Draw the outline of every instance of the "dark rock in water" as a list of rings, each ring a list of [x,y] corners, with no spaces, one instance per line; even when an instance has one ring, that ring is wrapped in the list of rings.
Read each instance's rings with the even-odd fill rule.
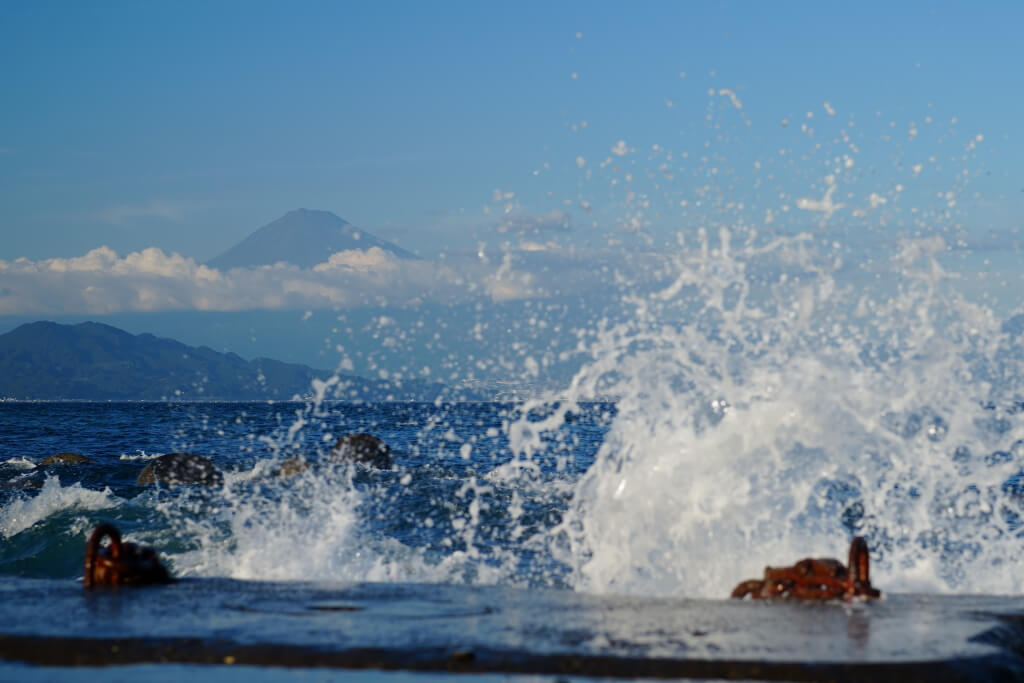
[[[294,456],[283,461],[280,466],[275,472],[276,477],[290,477],[298,475],[304,472],[308,469],[308,465],[301,456]]]
[[[345,435],[339,438],[328,456],[329,460],[337,462],[350,461],[362,463],[378,469],[390,469],[392,465],[391,450],[389,446],[379,438],[367,433],[356,433]]]
[[[193,484],[218,485],[222,483],[223,479],[221,474],[208,458],[190,453],[172,453],[162,455],[150,462],[142,471],[137,480],[138,485],[154,484],[158,482],[170,484]]]
[[[39,463],[38,467],[47,467],[53,465],[58,465],[77,464],[90,463],[92,460],[80,454],[67,452],[62,452],[48,457]]]

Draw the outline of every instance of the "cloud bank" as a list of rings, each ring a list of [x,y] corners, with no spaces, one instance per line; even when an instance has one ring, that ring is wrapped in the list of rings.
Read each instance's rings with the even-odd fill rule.
[[[0,260],[0,314],[102,314],[182,310],[221,311],[273,309],[347,308],[368,305],[410,306],[427,301],[453,303],[474,299],[506,300],[564,295],[600,285],[602,267],[595,267],[595,256],[525,242],[521,248],[506,248],[500,264],[477,259],[449,259],[443,263],[421,260],[403,260],[379,248],[338,252],[309,270],[286,263],[222,271],[197,263],[194,259],[153,247],[121,256],[105,245],[74,258]]]
[[[313,269],[302,269],[285,263],[248,269],[236,269],[224,272],[197,263],[194,259],[152,248],[121,256],[105,245],[79,257],[61,259],[0,261],[0,313],[87,313],[104,314],[129,311],[185,310],[222,311],[352,306],[370,303],[401,305],[411,303],[428,291],[442,297],[466,289],[465,281],[449,268],[425,262],[407,261],[399,268],[380,250],[340,252]]]

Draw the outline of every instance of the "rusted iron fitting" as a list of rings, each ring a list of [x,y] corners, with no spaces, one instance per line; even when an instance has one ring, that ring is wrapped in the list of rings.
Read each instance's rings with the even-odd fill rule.
[[[164,584],[169,583],[174,580],[160,562],[156,553],[153,549],[122,541],[120,533],[112,524],[101,524],[94,530],[87,543],[85,552],[83,585],[87,588],[103,585],[110,586]],[[109,536],[110,544],[101,548],[101,541]]]
[[[832,558],[806,558],[789,567],[765,567],[764,579],[743,581],[732,592],[731,597],[741,599],[748,596],[753,599],[822,601],[835,600],[875,599],[881,597],[881,592],[871,586],[869,574],[869,552],[865,538],[857,536],[853,540],[850,547],[848,566],[844,566],[840,561]]]

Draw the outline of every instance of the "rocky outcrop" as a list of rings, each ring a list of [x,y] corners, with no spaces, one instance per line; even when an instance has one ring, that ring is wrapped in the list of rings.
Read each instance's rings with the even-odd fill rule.
[[[301,474],[307,470],[308,466],[304,458],[300,456],[294,456],[283,461],[275,471],[275,476],[280,477],[292,477]]]
[[[61,465],[84,464],[92,462],[89,458],[80,454],[68,452],[64,452],[55,454],[44,459],[37,467],[47,467],[55,465]]]
[[[137,480],[137,485],[145,485],[158,483],[175,484],[189,484],[220,485],[223,481],[222,475],[208,458],[190,453],[172,453],[159,456],[148,464],[141,472]]]
[[[353,433],[340,437],[328,455],[328,459],[333,462],[344,462],[348,461],[361,463],[379,469],[391,469],[393,463],[390,447],[379,438],[367,433]]]

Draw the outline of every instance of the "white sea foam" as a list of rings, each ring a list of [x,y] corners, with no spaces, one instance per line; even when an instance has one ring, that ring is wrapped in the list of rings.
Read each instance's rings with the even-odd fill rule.
[[[13,536],[58,512],[73,510],[97,510],[115,507],[121,503],[120,499],[113,495],[109,488],[99,491],[84,488],[78,483],[64,487],[57,476],[48,476],[38,494],[31,497],[11,499],[0,511],[0,534],[7,538]]]
[[[122,454],[119,456],[119,460],[124,461],[137,461],[144,460],[146,461],[156,459],[161,455],[160,453],[152,454],[147,454],[144,450],[140,450],[135,454]]]
[[[35,469],[36,463],[22,456],[17,456],[9,459],[0,464],[8,466],[12,468],[23,470]]]
[[[808,555],[844,557],[852,528],[867,536],[876,560],[873,577],[890,590],[928,589],[960,592],[1019,593],[1024,580],[1012,570],[1024,557],[1017,529],[1023,501],[1005,483],[1024,463],[1013,454],[1024,435],[1024,425],[991,405],[1010,405],[1024,378],[1024,355],[985,309],[967,304],[948,288],[935,259],[942,240],[908,241],[894,263],[898,296],[865,303],[864,292],[845,287],[807,251],[772,281],[757,280],[760,262],[800,253],[781,241],[768,250],[728,248],[729,235],[722,235],[720,247],[677,258],[678,280],[659,294],[636,298],[634,320],[602,329],[590,349],[593,359],[572,382],[576,397],[610,393],[619,397],[617,415],[594,464],[578,484],[567,518],[550,540],[554,553],[572,568],[572,585],[589,592],[722,597],[741,579],[758,577],[765,564],[788,564]],[[523,418],[509,429],[513,449],[528,458],[540,448],[540,434],[558,427],[564,413],[556,409],[543,422]]]
[[[251,494],[229,494],[229,501],[219,508],[217,515],[200,519],[181,518],[178,524],[186,534],[198,540],[198,548],[171,557],[176,570],[180,575],[221,576],[255,580],[403,581],[453,581],[464,566],[457,553],[438,563],[425,562],[420,553],[392,539],[381,538],[363,530],[364,522],[357,513],[363,496],[351,483],[351,472],[340,468],[315,473],[307,472],[287,480],[272,483]],[[176,502],[164,508],[171,517],[180,517]]]
[[[200,549],[176,558],[175,565],[184,574],[228,576],[236,578],[282,580],[331,578],[345,580],[352,559],[361,559],[358,550],[352,548],[355,522],[353,492],[344,486],[330,495],[320,495],[312,481],[304,477],[304,495],[283,495],[280,499],[257,496],[233,499],[224,509],[220,519],[185,521],[189,531],[200,539]],[[227,539],[223,538],[222,524],[229,530]],[[373,568],[361,567],[369,574]]]

